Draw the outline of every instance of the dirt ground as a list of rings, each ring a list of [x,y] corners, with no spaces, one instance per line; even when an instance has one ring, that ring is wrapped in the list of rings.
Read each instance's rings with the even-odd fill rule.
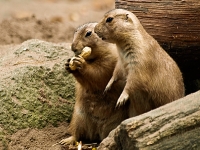
[[[0,0],[0,45],[6,45],[6,47],[12,47],[12,44],[18,44],[29,39],[39,39],[47,41],[56,43],[67,42],[72,42],[74,32],[76,28],[84,23],[91,22],[97,22],[102,17],[105,12],[114,8],[114,0]],[[12,135],[8,136],[10,143],[4,142],[0,142],[0,149],[19,150],[38,150],[61,149],[59,145],[53,147],[51,146],[67,136],[67,132],[66,132],[68,123],[63,122],[57,127],[49,126],[43,129],[23,129]],[[68,148],[61,148],[66,149]]]
[[[13,44],[20,43],[26,40],[34,38],[40,39],[52,42],[71,42],[72,40],[74,31],[76,28],[84,23],[91,22],[97,22],[103,15],[107,11],[114,8],[114,0],[27,0],[0,0],[0,44]]]

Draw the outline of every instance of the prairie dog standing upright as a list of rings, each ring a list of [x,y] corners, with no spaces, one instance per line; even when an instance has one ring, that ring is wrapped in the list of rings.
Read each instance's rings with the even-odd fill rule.
[[[123,106],[119,109],[116,110],[115,107],[117,100],[125,85],[125,83],[123,80],[115,83],[112,89],[104,95],[102,94],[108,82],[111,77],[116,64],[118,55],[116,45],[109,43],[105,42],[94,33],[94,28],[97,23],[89,23],[85,24],[78,28],[74,35],[74,38],[72,44],[72,49],[76,55],[80,55],[84,47],[91,47],[91,54],[84,59],[81,57],[76,56],[73,60],[73,67],[76,68],[75,70],[70,68],[69,61],[66,65],[66,69],[71,72],[77,81],[76,86],[76,100],[73,114],[72,119],[69,126],[69,132],[72,136],[59,142],[62,144],[69,144],[79,140],[83,141],[96,142],[103,140],[109,133],[112,130],[120,124],[124,120],[128,118],[128,104]]]
[[[129,99],[131,104],[136,111],[136,114],[130,113],[130,115],[134,115],[138,115],[151,110],[165,104],[183,97],[185,92],[182,74],[174,60],[164,51],[154,38],[147,33],[136,16],[129,11],[121,9],[115,9],[106,13],[100,23],[97,24],[95,28],[95,32],[104,40],[109,42],[116,43],[118,50],[119,58],[112,77],[106,87],[105,91],[109,90],[114,82],[118,80],[119,75],[123,74],[126,79],[126,83],[125,87],[118,100],[116,106],[122,106]]]

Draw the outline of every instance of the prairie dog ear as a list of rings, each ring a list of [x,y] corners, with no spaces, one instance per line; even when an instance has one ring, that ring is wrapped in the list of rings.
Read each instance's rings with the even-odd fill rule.
[[[126,21],[131,22],[133,22],[129,15],[130,14],[126,14]]]

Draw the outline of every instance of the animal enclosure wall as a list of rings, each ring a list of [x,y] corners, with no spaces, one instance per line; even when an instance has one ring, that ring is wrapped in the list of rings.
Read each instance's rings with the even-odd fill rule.
[[[195,85],[199,84],[199,81],[194,83],[197,79],[200,79],[200,18],[200,0],[175,0],[177,1],[171,0],[116,0],[115,3],[116,8],[120,8],[128,10],[132,12],[137,16],[148,33],[154,37],[159,43],[174,59],[178,64],[180,68],[183,73],[183,76],[185,81],[187,93],[190,93],[199,90],[199,85],[197,86]]]

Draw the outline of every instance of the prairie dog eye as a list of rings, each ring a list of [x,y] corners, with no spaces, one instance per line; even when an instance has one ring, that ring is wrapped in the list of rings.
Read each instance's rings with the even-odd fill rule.
[[[108,17],[106,20],[107,23],[109,23],[114,19],[112,17]]]
[[[90,36],[92,33],[92,31],[87,31],[86,35],[84,36],[86,37]]]

